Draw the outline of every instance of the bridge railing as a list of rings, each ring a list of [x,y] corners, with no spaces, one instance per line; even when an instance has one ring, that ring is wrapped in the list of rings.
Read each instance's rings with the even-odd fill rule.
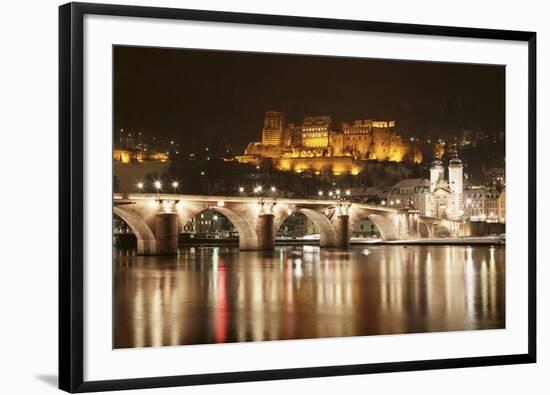
[[[194,195],[158,193],[130,193],[124,194],[116,192],[113,196],[114,201],[156,200],[172,200],[198,202],[231,203],[276,203],[294,205],[313,205],[324,206],[347,205],[353,205],[360,208],[368,209],[387,212],[398,212],[401,210],[378,205],[372,205],[361,203],[357,203],[350,199],[311,199],[301,198],[297,199],[259,196],[223,196],[201,195]]]

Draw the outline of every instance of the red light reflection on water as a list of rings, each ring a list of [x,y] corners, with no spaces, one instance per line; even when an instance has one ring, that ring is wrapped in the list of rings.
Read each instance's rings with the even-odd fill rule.
[[[226,269],[224,259],[219,259],[218,261],[216,274],[217,278],[216,284],[215,319],[215,337],[217,343],[224,343],[226,339],[228,322],[227,301],[226,278]]]

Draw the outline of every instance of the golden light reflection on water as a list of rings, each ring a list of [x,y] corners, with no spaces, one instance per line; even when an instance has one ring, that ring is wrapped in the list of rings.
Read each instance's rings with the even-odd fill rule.
[[[200,247],[182,248],[175,257],[144,257],[120,251],[115,254],[114,265],[114,348],[314,338],[460,330],[504,328],[505,319],[505,248],[482,246],[383,246],[353,247],[346,251],[323,249],[312,246],[279,247],[273,252],[240,252],[234,247]]]

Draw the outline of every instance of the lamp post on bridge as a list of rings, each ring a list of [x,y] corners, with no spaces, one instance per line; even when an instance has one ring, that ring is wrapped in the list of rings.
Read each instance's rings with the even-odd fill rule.
[[[273,206],[275,205],[276,195],[277,188],[274,186],[269,187],[269,191],[271,194],[274,201],[271,203],[265,203],[264,201],[264,197],[268,197],[267,192],[264,192],[264,189],[262,185],[258,185],[253,189],[253,193],[259,197],[259,204],[261,208],[261,212],[264,213],[265,211],[264,207],[266,204],[269,205],[268,213],[271,213],[272,211]]]
[[[273,207],[275,202],[264,203],[264,189],[261,185],[257,185],[253,190],[253,193],[259,197],[259,203],[260,209],[258,214],[257,223],[258,234],[257,247],[260,250],[272,250],[275,245],[274,220]],[[276,189],[273,185],[269,190],[273,194],[275,195]]]
[[[262,196],[263,187],[260,185],[256,185],[258,186],[254,187],[253,192],[255,195],[259,196],[259,205],[262,212],[263,210],[263,194]]]
[[[337,203],[336,217],[334,220],[334,225],[336,232],[337,239],[335,244],[339,247],[347,248],[349,245],[350,236],[349,221],[349,211],[350,203],[344,201],[346,200],[345,196],[350,196],[351,192],[349,189],[345,191],[345,194],[342,194],[338,188],[335,192]]]
[[[157,180],[154,182],[154,186],[157,191],[157,200],[160,206],[160,196],[162,185],[161,181],[159,180]]]
[[[172,189],[173,187],[175,194],[178,190],[179,186],[179,182],[177,181],[173,181],[172,184]]]

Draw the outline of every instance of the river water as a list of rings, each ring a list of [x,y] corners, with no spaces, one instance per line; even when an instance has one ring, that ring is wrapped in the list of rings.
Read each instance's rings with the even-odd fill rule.
[[[373,246],[353,246],[346,250],[321,249],[316,246],[279,246],[273,251],[240,251],[233,246],[180,248],[177,256],[136,256],[132,250],[115,250],[114,266],[114,347],[118,348],[333,337],[505,328],[505,246],[420,246],[378,245]]]

